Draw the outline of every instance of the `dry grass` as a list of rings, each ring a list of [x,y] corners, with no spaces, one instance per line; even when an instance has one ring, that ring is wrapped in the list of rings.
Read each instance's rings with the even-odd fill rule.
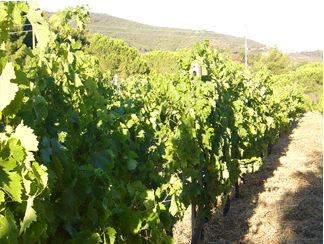
[[[284,135],[274,147],[272,153],[264,159],[264,163],[259,171],[246,177],[246,184],[240,186],[242,197],[238,199],[231,197],[231,208],[226,217],[222,216],[220,209],[216,209],[212,219],[204,226],[204,244],[224,243],[228,244],[273,243],[323,243],[323,119],[322,114],[308,112],[303,117],[293,128],[290,134]],[[191,232],[190,207],[183,221],[174,227],[175,244],[186,244],[191,242]]]

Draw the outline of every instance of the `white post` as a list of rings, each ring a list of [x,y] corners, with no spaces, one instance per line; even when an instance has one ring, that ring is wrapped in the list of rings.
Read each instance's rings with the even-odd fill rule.
[[[35,48],[35,36],[34,29],[32,26],[32,45],[33,51]]]
[[[117,74],[115,74],[114,77],[114,83],[117,88],[118,83],[117,80]],[[115,94],[117,94],[117,89],[115,89]]]
[[[247,70],[247,35],[246,32],[248,31],[245,30],[245,70]],[[247,25],[244,25],[245,29],[247,27]]]

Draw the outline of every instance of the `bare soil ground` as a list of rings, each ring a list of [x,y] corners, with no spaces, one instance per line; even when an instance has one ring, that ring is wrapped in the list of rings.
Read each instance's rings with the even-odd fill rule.
[[[292,127],[291,132],[282,136],[274,147],[271,154],[264,158],[264,163],[258,172],[246,176],[246,183],[240,185],[241,197],[237,199],[231,193],[231,205],[230,210],[226,217],[222,217],[222,208],[214,209],[214,215],[204,227],[204,239],[200,243],[211,244],[233,244],[272,243],[276,244],[289,243],[323,243],[323,114],[308,112],[296,123]],[[191,242],[191,215],[189,207],[186,213],[184,220],[176,225],[173,231],[176,244],[187,244]]]

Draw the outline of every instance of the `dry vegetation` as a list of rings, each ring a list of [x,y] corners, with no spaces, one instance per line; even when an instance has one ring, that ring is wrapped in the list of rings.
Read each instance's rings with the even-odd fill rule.
[[[230,210],[226,217],[222,216],[221,209],[216,209],[212,218],[204,227],[204,239],[201,243],[209,244],[220,243],[232,244],[267,243],[323,243],[323,119],[322,114],[307,112],[299,122],[292,126],[291,132],[281,137],[277,144],[273,148],[272,153],[264,159],[264,163],[259,172],[246,176],[246,184],[240,185],[241,195],[240,199],[235,199],[232,193]],[[183,221],[174,227],[174,236],[177,244],[186,244],[191,242],[191,230],[190,207]]]

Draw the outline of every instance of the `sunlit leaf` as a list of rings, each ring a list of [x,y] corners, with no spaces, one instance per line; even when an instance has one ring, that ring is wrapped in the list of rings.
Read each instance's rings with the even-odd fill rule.
[[[106,228],[106,234],[108,235],[110,243],[113,244],[115,243],[116,235],[117,233],[115,229],[111,227],[107,227],[109,228]]]
[[[29,227],[32,222],[37,220],[37,216],[36,212],[33,208],[33,200],[34,202],[35,195],[33,196],[28,198],[27,203],[25,214],[24,218],[21,224],[21,229],[20,227],[19,235],[20,235]]]
[[[21,202],[23,200],[21,199],[22,189],[23,189],[21,183],[22,179],[20,175],[18,173],[14,172],[10,172],[4,171],[0,169],[0,186],[9,196],[13,201]]]
[[[169,211],[172,216],[175,216],[177,214],[178,210],[177,203],[176,205],[175,195],[172,195],[171,199],[171,203],[170,206]]]
[[[33,130],[27,126],[23,125],[23,122],[21,122],[17,127],[13,136],[21,141],[21,145],[25,148],[27,152],[27,156],[26,160],[29,162],[34,160],[34,155],[33,157],[32,151],[37,151],[38,149],[38,141],[36,136],[35,135]]]
[[[5,215],[0,215],[0,243],[6,243],[18,244],[18,231],[17,227],[15,223],[16,222],[13,215],[9,209],[7,208],[5,212]]]
[[[142,222],[141,217],[142,219],[142,215],[141,214],[137,212],[133,212],[130,219],[130,226],[131,232],[135,234],[138,233],[141,228]]]
[[[15,74],[14,69],[11,63],[7,63],[0,77],[0,110],[2,111],[5,107],[9,105],[11,101],[15,98],[15,95],[18,90],[18,85],[10,82],[11,79],[15,79],[16,78]]]
[[[47,45],[51,40],[50,37],[51,33],[50,32],[47,24],[42,16],[42,12],[38,7],[38,2],[34,1],[30,1],[29,4],[29,10],[27,15],[26,16],[31,24],[34,32],[37,39],[37,44],[40,48],[40,52],[42,53],[45,49]]]

